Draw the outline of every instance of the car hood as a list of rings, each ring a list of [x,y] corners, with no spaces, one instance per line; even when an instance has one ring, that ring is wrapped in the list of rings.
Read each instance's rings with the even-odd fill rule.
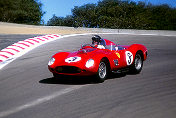
[[[89,49],[81,49],[75,52],[73,52],[69,53],[65,59],[69,59],[68,58],[72,59],[73,56],[73,60],[76,60],[76,58],[78,62],[79,60],[82,61],[86,60],[92,57],[93,55],[94,57],[94,54],[96,50],[97,49],[91,48]]]
[[[79,66],[83,65],[84,66],[86,62],[94,56],[97,49],[93,48],[89,48],[87,49],[81,49],[75,52],[66,52],[58,53],[53,56],[55,58],[55,62],[54,66],[64,66],[62,65],[69,66]]]
[[[86,49],[81,49],[75,52],[71,52],[68,56],[78,56],[76,55],[83,56],[88,56],[89,54],[89,56],[97,50],[98,49],[93,48],[90,48]]]

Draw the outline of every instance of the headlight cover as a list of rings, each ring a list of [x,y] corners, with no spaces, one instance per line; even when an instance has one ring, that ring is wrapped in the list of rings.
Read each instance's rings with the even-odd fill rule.
[[[55,58],[51,58],[48,63],[49,66],[53,64],[55,62]]]
[[[94,60],[93,59],[89,59],[86,63],[85,67],[86,66],[88,68],[92,67],[94,64]]]

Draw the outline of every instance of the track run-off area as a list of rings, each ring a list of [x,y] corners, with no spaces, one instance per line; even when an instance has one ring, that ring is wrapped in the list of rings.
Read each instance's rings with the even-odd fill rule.
[[[148,50],[148,57],[143,66],[141,73],[136,75],[124,74],[123,75],[115,74],[110,77],[103,83],[96,83],[91,80],[94,79],[89,77],[73,78],[62,78],[55,81],[47,66],[50,57],[58,52],[67,51],[77,51],[81,46],[83,44],[91,43],[91,37],[95,34],[66,35],[58,39],[39,46],[20,56],[7,65],[0,69],[0,118],[75,118],[175,118],[176,114],[176,36],[146,35],[109,33],[98,33],[101,37],[122,45],[130,45],[136,43],[145,45]],[[4,44],[9,38],[17,41],[35,37],[31,35],[0,35],[0,41],[4,40]],[[5,44],[8,46],[14,43],[10,44]]]

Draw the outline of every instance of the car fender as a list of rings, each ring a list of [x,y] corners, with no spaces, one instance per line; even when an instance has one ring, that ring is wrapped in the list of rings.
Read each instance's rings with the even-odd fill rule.
[[[56,59],[55,60],[54,64],[53,64],[49,67],[53,68],[59,64],[57,63],[64,63],[61,61],[65,60],[65,59],[69,54],[69,52],[60,52],[58,53],[57,53],[51,57]]]
[[[94,60],[94,64],[93,67],[89,68],[91,70],[95,72],[97,72],[99,67],[99,64],[101,60],[104,56],[104,54],[98,54],[100,53],[91,55],[87,61],[90,59],[93,59]]]
[[[129,51],[134,55],[133,58],[134,59],[137,52],[138,52],[142,53],[143,59],[143,61],[145,61],[147,57],[147,52],[148,52],[146,47],[144,45],[140,44],[132,44],[132,46],[131,44],[127,50]]]

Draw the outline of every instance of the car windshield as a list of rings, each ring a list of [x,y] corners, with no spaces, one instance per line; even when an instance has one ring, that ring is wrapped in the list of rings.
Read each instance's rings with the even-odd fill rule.
[[[106,49],[112,50],[116,50],[115,46],[116,48],[116,45],[106,45],[105,48]]]
[[[116,45],[107,45],[106,44],[105,49],[114,50],[122,50],[126,48]]]

